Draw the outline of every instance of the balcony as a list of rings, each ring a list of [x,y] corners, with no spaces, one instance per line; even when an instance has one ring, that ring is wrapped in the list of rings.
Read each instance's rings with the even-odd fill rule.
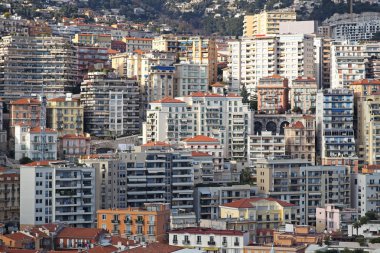
[[[123,221],[125,222],[123,223],[128,224],[132,224],[132,220],[129,220],[127,219]]]
[[[141,220],[137,219],[134,221],[138,224],[144,224],[144,220]]]
[[[184,245],[190,245],[190,241],[188,240],[183,240],[182,243]]]
[[[227,247],[228,243],[227,245],[227,242],[222,242],[222,246]]]
[[[234,242],[234,246],[239,246],[240,245],[239,242]]]
[[[114,220],[116,219],[110,221],[113,223],[119,223],[119,220]]]
[[[215,246],[216,245],[215,241],[208,241],[208,245],[211,246]]]
[[[177,240],[173,240],[172,243],[174,244],[178,244],[178,241]]]

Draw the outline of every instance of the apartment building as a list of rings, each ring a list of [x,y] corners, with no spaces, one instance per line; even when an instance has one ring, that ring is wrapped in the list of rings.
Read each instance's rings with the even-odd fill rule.
[[[108,56],[108,49],[105,47],[78,45],[75,46],[77,53],[78,75],[78,79],[83,82],[84,77],[89,71],[93,71],[97,68],[103,68],[108,66],[109,57]]]
[[[354,221],[358,220],[358,209],[353,209],[341,204],[326,204],[325,207],[317,207],[316,212],[316,230],[318,233],[322,233],[326,231],[331,232],[336,232],[338,231],[346,235],[348,234],[348,225]]]
[[[314,38],[314,51],[316,68],[315,69],[315,78],[319,89],[320,88],[330,88],[331,86],[330,82],[331,80],[331,46],[332,40],[327,37],[329,36],[324,36],[322,37],[318,37]]]
[[[113,235],[125,237],[125,238],[142,242],[153,242],[160,241],[162,242],[167,240],[167,233],[169,229],[170,209],[169,204],[155,203],[145,203],[143,207],[139,208],[134,208],[130,207],[125,209],[102,209],[97,211],[97,227],[108,231]]]
[[[296,13],[294,10],[286,9],[275,10],[269,11],[265,10],[257,14],[251,15],[245,15],[243,23],[243,36],[248,37],[259,35],[278,34],[280,29],[280,22],[296,21]]]
[[[380,80],[374,79],[364,79],[356,81],[355,81],[350,84],[349,88],[353,90],[354,92],[355,98],[356,98],[373,95],[380,91]]]
[[[175,88],[174,77],[176,69],[174,66],[152,66],[146,79],[145,91],[146,95],[146,102],[148,103],[153,101],[162,99],[168,97],[175,97]]]
[[[256,165],[257,160],[262,158],[280,156],[285,155],[285,142],[284,135],[280,135],[279,133],[274,133],[271,131],[262,131],[261,134],[251,135],[248,136],[248,140],[247,147],[248,152],[247,155],[250,168]]]
[[[47,100],[46,115],[46,126],[50,128],[55,129],[58,133],[59,137],[70,134],[72,135],[79,134],[83,134],[84,130],[84,116],[83,107],[80,102],[80,98],[73,98],[71,93],[66,93],[65,97],[59,97]]]
[[[132,52],[136,50],[149,51],[152,49],[152,43],[153,39],[151,38],[145,38],[129,37],[125,37],[121,39],[125,44],[126,42],[126,52]]]
[[[0,98],[0,152],[6,152],[8,149],[8,143],[7,139],[8,135],[7,131],[9,128],[9,121],[5,124],[4,119],[4,103]],[[9,118],[7,119],[9,120]]]
[[[15,125],[15,137],[14,156],[17,161],[23,158],[27,157],[35,161],[44,160],[57,160],[57,132],[54,130],[49,128],[41,129],[41,127],[33,127],[21,125]],[[44,147],[45,144],[45,152],[41,152]]]
[[[200,187],[196,187],[194,193],[194,208],[197,219],[216,219],[220,217],[220,213],[219,206],[223,204],[229,203],[238,200],[248,198],[251,196],[251,189],[250,185],[235,185],[231,186],[220,186]]]
[[[354,110],[354,94],[352,90],[344,89],[330,89],[317,92],[317,108],[316,112],[317,132],[317,151],[321,155],[320,159],[323,165],[348,165],[353,168],[357,167],[358,161],[355,145],[356,141],[355,138],[353,118]]]
[[[300,76],[311,77],[315,77],[314,54],[314,36],[305,34],[282,34],[278,35],[263,35],[241,39],[236,41],[229,42],[231,59],[229,65],[231,72],[232,87],[239,87],[239,83],[244,84],[249,91],[255,93],[260,78],[275,75],[279,75],[289,80],[289,87],[292,87],[292,81],[296,79]]]
[[[305,115],[302,120],[294,122],[290,124],[284,128],[284,132],[285,154],[293,158],[298,159],[296,158],[307,159],[312,165],[316,164],[315,140],[316,136],[316,130],[315,117],[311,116]]]
[[[373,94],[371,95],[362,95],[356,99],[357,115],[356,142],[356,148],[360,164],[370,165],[374,165],[379,164],[380,160],[380,144],[377,137],[380,133],[379,123],[380,121],[380,117],[378,116],[380,113],[380,100],[377,92],[372,89],[368,87],[366,92],[365,90],[361,91],[365,94]],[[359,95],[359,93],[354,93]]]
[[[317,207],[322,207],[326,204],[341,203],[346,205],[350,205],[350,171],[349,167],[343,166],[310,166],[308,160],[283,158],[268,158],[258,162],[256,168],[258,191],[260,195],[268,196],[294,204],[300,208],[297,211],[296,217],[301,224],[315,226],[316,220],[316,215],[315,211]]]
[[[214,165],[214,156],[209,154],[209,153],[197,151],[192,151],[192,155],[194,171],[194,184],[196,185],[205,183],[209,183],[214,181],[214,174],[215,170]]]
[[[350,44],[347,42],[337,41],[339,42],[333,42],[331,46],[331,88],[336,89],[348,88],[350,84],[356,81],[361,80],[366,78],[366,64],[367,58],[365,52],[365,44]]]
[[[220,143],[225,149],[224,154],[236,160],[245,160],[246,152],[245,136],[247,131],[246,122],[248,118],[248,106],[242,103],[241,97],[235,94],[228,94],[225,96],[220,94],[196,92],[187,97],[178,98],[174,99],[170,98],[165,98],[161,100],[151,102],[147,111],[147,120],[144,124],[143,129],[143,142],[154,141],[162,141],[177,142],[184,138],[188,138],[198,135],[203,135],[218,139]]]
[[[370,174],[359,174],[355,175],[355,179],[357,179],[353,187],[354,191],[353,194],[357,195],[357,202],[353,204],[353,207],[358,208],[360,217],[365,216],[366,212],[373,211],[377,213],[380,211],[380,195],[378,189],[380,185],[380,173],[372,173]]]
[[[182,229],[173,230],[169,232],[169,245],[179,246],[184,247],[193,246],[197,249],[204,251],[216,252],[237,253],[243,253],[243,247],[249,243],[249,239],[248,232],[237,231],[233,230],[223,230],[200,228],[186,228]]]
[[[331,38],[335,40],[346,40],[352,42],[356,42],[366,40],[371,40],[376,32],[380,31],[380,17],[379,13],[375,12],[364,12],[359,14],[353,13],[335,14],[331,17],[323,21],[323,25],[329,27],[331,31]]]
[[[18,226],[19,221],[20,217],[20,174],[11,170],[1,172],[0,177],[0,218],[3,224],[10,228],[13,226]]]
[[[179,42],[177,37],[174,37],[165,35],[161,35],[156,37],[155,37],[152,42],[152,50],[164,51],[169,52],[176,52],[179,50],[178,46]]]
[[[87,45],[91,45],[95,46],[96,45],[105,48],[110,48],[111,46],[111,35],[109,34],[86,33],[85,33],[79,33],[75,34],[73,39],[72,40],[73,43],[78,44]]]
[[[84,135],[80,134],[67,134],[58,138],[58,159],[67,160],[74,162],[75,161],[81,156],[90,154],[90,144],[91,140],[88,134]]]
[[[175,83],[174,86],[175,92],[175,96],[179,97],[183,96],[187,96],[195,92],[208,92],[209,88],[208,73],[208,64],[180,63],[174,65],[175,69],[174,79]]]
[[[95,170],[90,167],[83,167],[65,162],[54,162],[42,161],[23,165],[20,170],[20,225],[21,227],[51,223],[57,223],[62,222],[74,227],[92,227],[95,221],[95,205],[96,201],[95,190]]]
[[[283,113],[288,110],[289,104],[289,94],[288,81],[287,79],[277,75],[271,75],[273,76],[264,77],[260,78],[257,87],[257,93],[258,111],[270,114]]]
[[[314,114],[316,111],[316,97],[318,86],[314,78],[307,78],[299,77],[293,81],[292,88],[290,91],[290,106],[292,110],[297,113],[307,113]]]
[[[64,92],[65,90],[75,88],[77,77],[77,63],[76,50],[67,39],[60,37],[39,37],[3,36],[0,45],[0,77],[0,93],[3,98],[28,97],[34,93],[39,94],[44,86],[44,91],[47,96],[55,96]]]
[[[101,137],[106,137],[136,134],[140,132],[141,123],[140,118],[140,96],[138,83],[136,81],[117,77],[113,73],[106,74],[102,72],[91,72],[81,85],[81,103],[84,109],[85,131],[93,135]]]
[[[41,101],[37,99],[29,98],[31,99],[19,99],[11,101],[9,105],[9,109],[10,113],[9,120],[10,121],[9,125],[11,129],[15,126],[21,124],[33,127],[36,127],[40,125],[40,119]]]
[[[1,18],[0,21],[0,35],[2,36],[6,36],[10,34],[15,34],[21,36],[27,36],[29,35],[29,31],[27,23],[27,20],[23,20],[9,19]]]
[[[250,241],[261,244],[269,243],[273,242],[273,231],[278,229],[281,226],[295,222],[296,206],[293,204],[280,200],[269,198],[260,198],[256,197],[254,198],[250,198],[234,201],[220,206],[220,219],[227,219],[229,223],[228,229],[234,229],[240,231],[250,231]]]

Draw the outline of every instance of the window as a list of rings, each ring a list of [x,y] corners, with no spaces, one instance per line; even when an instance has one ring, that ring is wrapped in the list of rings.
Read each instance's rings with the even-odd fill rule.
[[[201,244],[202,243],[201,236],[197,236],[197,244]]]
[[[106,214],[102,214],[102,220],[106,220],[107,219],[107,215]]]
[[[173,235],[173,244],[177,244],[178,242],[178,240],[177,235]]]

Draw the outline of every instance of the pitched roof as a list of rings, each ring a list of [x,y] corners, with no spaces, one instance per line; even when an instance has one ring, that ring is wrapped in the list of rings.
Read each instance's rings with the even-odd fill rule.
[[[242,235],[245,233],[244,232],[236,230],[221,230],[209,228],[194,227],[190,227],[188,228],[178,229],[170,231],[169,230],[169,235],[170,233],[177,234],[205,234],[224,235]]]
[[[133,240],[128,240],[127,238],[123,238],[119,236],[111,236],[110,239],[110,243],[113,245],[118,245],[116,244],[120,243],[125,246],[132,246],[137,244],[137,242]]]
[[[108,49],[107,52],[109,54],[115,54],[119,53],[119,51],[111,49]]]
[[[219,87],[223,88],[226,86],[222,84],[223,83],[217,82],[213,84],[210,86],[215,87]]]
[[[15,233],[3,235],[5,237],[6,237],[15,241],[22,241],[29,240],[29,241],[33,240],[33,237],[20,232],[15,232]]]
[[[129,253],[170,253],[183,249],[183,248],[162,243],[154,243],[144,246],[146,247],[143,246],[131,249],[128,250]]]
[[[41,131],[41,127],[35,127],[30,129],[30,133],[40,133]],[[56,133],[58,132],[53,129],[49,128],[45,128],[45,132],[48,133]]]
[[[192,151],[192,156],[195,157],[207,157],[211,156],[211,155],[205,152]]]
[[[108,253],[117,252],[118,250],[118,248],[114,246],[110,245],[104,246],[98,245],[100,246],[95,246],[95,247],[88,250],[88,253]]]
[[[254,205],[253,203],[263,200],[272,201],[276,202],[282,206],[284,207],[288,207],[295,206],[295,205],[290,203],[273,198],[265,198],[253,197],[255,198],[250,198],[242,199],[228,203],[222,205],[222,206],[236,208],[250,208],[254,207]]]
[[[303,129],[304,127],[303,123],[299,121],[297,121],[285,127],[288,128],[299,129]]]
[[[165,142],[158,141],[156,142],[149,142],[140,146],[144,147],[168,147],[171,145]]]
[[[152,103],[185,103],[185,102],[181,100],[175,99],[169,97],[165,97],[167,98],[164,98],[160,100],[156,100],[151,102]]]
[[[105,232],[104,230],[95,228],[80,228],[68,227],[64,227],[59,233],[57,237],[62,238],[95,238],[100,234]]]
[[[189,138],[187,138],[182,141],[187,142],[211,142],[215,143],[215,142],[219,143],[219,141],[217,139],[203,135],[199,135]]]
[[[30,163],[22,165],[23,166],[49,166],[52,161],[46,160],[42,161],[34,161]]]
[[[12,101],[9,103],[12,104],[22,105],[33,104],[40,105],[41,103],[38,99],[28,98],[22,98],[24,99],[20,99]]]

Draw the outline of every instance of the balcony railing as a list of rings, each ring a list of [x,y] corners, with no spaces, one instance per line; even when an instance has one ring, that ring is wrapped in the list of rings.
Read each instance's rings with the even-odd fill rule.
[[[208,245],[215,245],[216,244],[215,241],[208,241]]]
[[[182,243],[184,245],[190,245],[190,241],[188,240],[183,240]]]

